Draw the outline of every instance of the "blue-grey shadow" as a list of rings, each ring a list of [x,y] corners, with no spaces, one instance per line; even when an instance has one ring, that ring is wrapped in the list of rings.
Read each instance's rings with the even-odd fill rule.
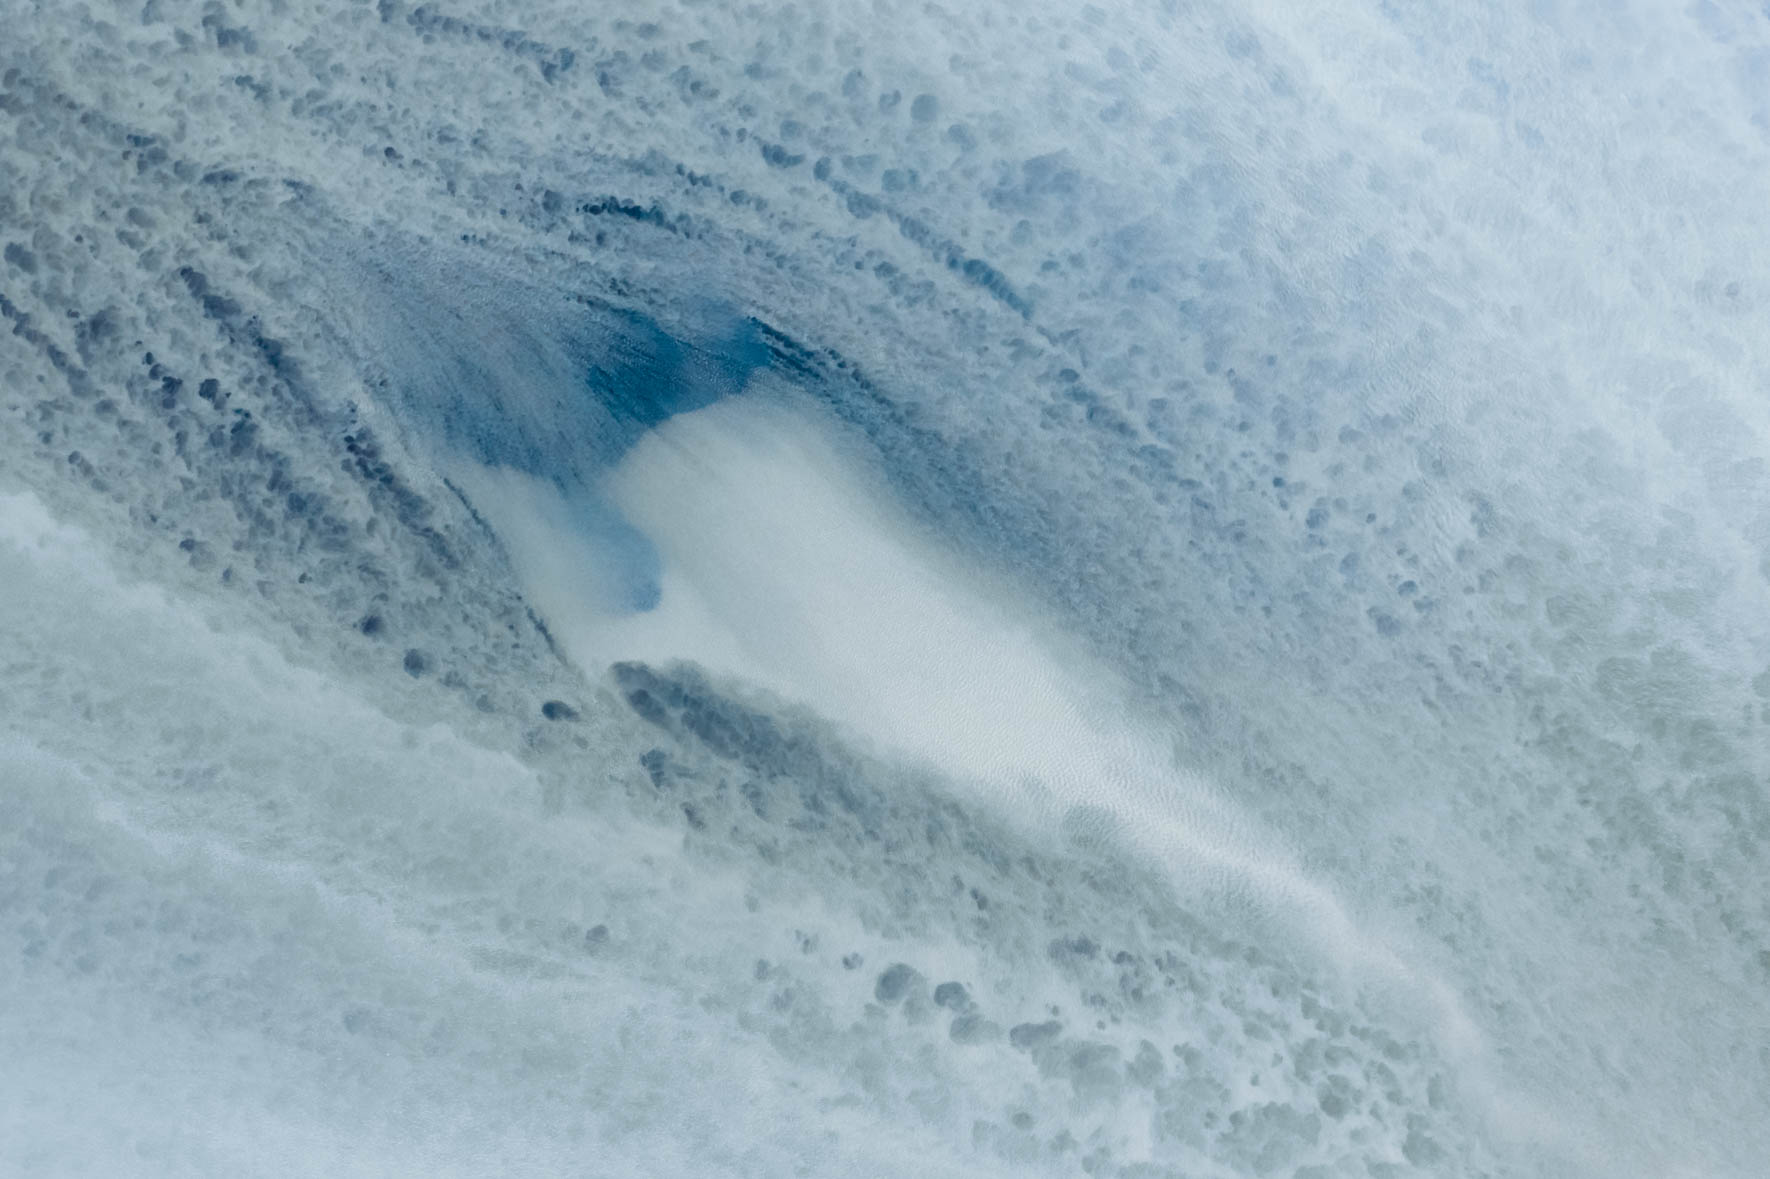
[[[594,556],[603,609],[638,612],[652,609],[659,601],[662,567],[656,548],[599,490],[600,479],[648,432],[677,415],[698,410],[743,392],[754,373],[770,364],[770,351],[757,322],[711,300],[685,309],[670,329],[651,316],[597,301],[549,299],[507,288],[492,298],[483,286],[462,300],[406,283],[385,325],[398,412],[422,436],[457,461],[465,459],[487,468],[518,471],[553,488],[565,506],[569,527]]]

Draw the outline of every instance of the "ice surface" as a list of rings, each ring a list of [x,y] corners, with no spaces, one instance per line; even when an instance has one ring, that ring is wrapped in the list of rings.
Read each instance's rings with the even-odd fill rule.
[[[808,3],[0,2],[0,895],[0,1172],[21,1174],[1278,1175],[1757,1176],[1770,1148],[1770,463],[1769,14],[1714,4]]]

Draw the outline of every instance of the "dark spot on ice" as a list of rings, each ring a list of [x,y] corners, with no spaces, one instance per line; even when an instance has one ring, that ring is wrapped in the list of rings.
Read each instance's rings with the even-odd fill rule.
[[[853,952],[842,956],[841,963],[844,969],[849,970],[854,970],[859,968],[864,962],[864,956],[857,952]]]
[[[1062,1031],[1062,1024],[1055,1020],[1038,1023],[1023,1023],[1010,1028],[1009,1039],[1013,1047],[1024,1051],[1033,1049],[1055,1041]]]
[[[37,270],[37,260],[35,254],[25,247],[17,243],[9,243],[4,247],[3,255],[6,262],[27,274],[35,274]]]
[[[771,818],[767,795],[762,783],[755,779],[748,779],[739,786],[740,793],[755,814],[765,820]]]
[[[403,660],[403,667],[407,674],[415,678],[420,677],[425,674],[429,667],[429,658],[417,648],[406,650]]]
[[[664,783],[667,758],[663,750],[657,748],[653,748],[640,756],[639,763],[646,771],[654,787],[662,789]]]
[[[1052,940],[1048,947],[1048,953],[1053,959],[1060,960],[1066,957],[1093,959],[1099,952],[1099,944],[1084,934]]]
[[[961,1010],[969,1006],[970,1000],[967,990],[960,982],[950,981],[937,985],[933,994],[934,1003],[938,1006]]]
[[[251,31],[244,27],[229,26],[223,23],[218,9],[203,17],[202,26],[212,31],[218,48],[225,49],[237,49],[247,54],[255,54],[257,50],[256,41]]]
[[[878,977],[874,991],[875,998],[882,1002],[896,1002],[906,997],[914,986],[918,984],[920,976],[912,967],[902,963],[896,963],[889,967]]]
[[[1127,1077],[1135,1084],[1147,1087],[1154,1087],[1161,1079],[1165,1071],[1160,1051],[1153,1043],[1146,1039],[1140,1042],[1138,1053],[1126,1070]]]
[[[383,619],[378,614],[371,614],[364,617],[358,624],[359,631],[366,636],[374,636],[380,633],[384,627]]]
[[[977,1044],[996,1038],[1000,1032],[999,1026],[975,1013],[966,1013],[954,1018],[949,1027],[949,1036],[954,1042],[962,1044]]]
[[[628,693],[627,698],[629,705],[641,718],[654,725],[663,726],[668,725],[669,715],[666,711],[646,689],[640,688]]]
[[[572,721],[578,719],[580,715],[578,710],[559,700],[549,700],[543,703],[541,710],[544,717],[551,721]]]
[[[790,153],[780,146],[773,144],[765,144],[761,150],[762,157],[767,164],[773,167],[785,169],[795,167],[804,161],[804,155]]]

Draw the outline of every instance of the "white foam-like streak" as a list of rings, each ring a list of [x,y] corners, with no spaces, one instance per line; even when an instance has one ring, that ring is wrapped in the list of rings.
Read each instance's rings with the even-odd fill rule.
[[[550,493],[519,477],[492,472],[479,486],[495,492],[491,515],[522,522],[502,535],[555,632],[587,668],[624,660],[693,662],[795,700],[884,750],[926,763],[1026,829],[1110,839],[1157,864],[1184,890],[1230,901],[1259,922],[1274,922],[1308,941],[1348,980],[1408,993],[1453,1056],[1468,1063],[1483,1054],[1482,1037],[1450,988],[1365,929],[1333,892],[1305,874],[1277,834],[1261,828],[1203,777],[1187,770],[1160,733],[1137,727],[1123,690],[979,569],[933,541],[898,511],[862,447],[754,397],[679,416],[649,434],[610,476],[606,491],[658,548],[665,567],[659,608],[643,614],[607,615],[569,570],[595,561],[579,539],[541,526],[532,502]]]

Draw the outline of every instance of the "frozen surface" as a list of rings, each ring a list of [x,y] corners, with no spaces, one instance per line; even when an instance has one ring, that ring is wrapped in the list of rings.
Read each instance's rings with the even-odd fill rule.
[[[0,0],[0,915],[0,1175],[873,1175],[1759,1177],[1770,1154],[1770,51],[1770,11],[1713,4],[724,3],[28,3]]]

